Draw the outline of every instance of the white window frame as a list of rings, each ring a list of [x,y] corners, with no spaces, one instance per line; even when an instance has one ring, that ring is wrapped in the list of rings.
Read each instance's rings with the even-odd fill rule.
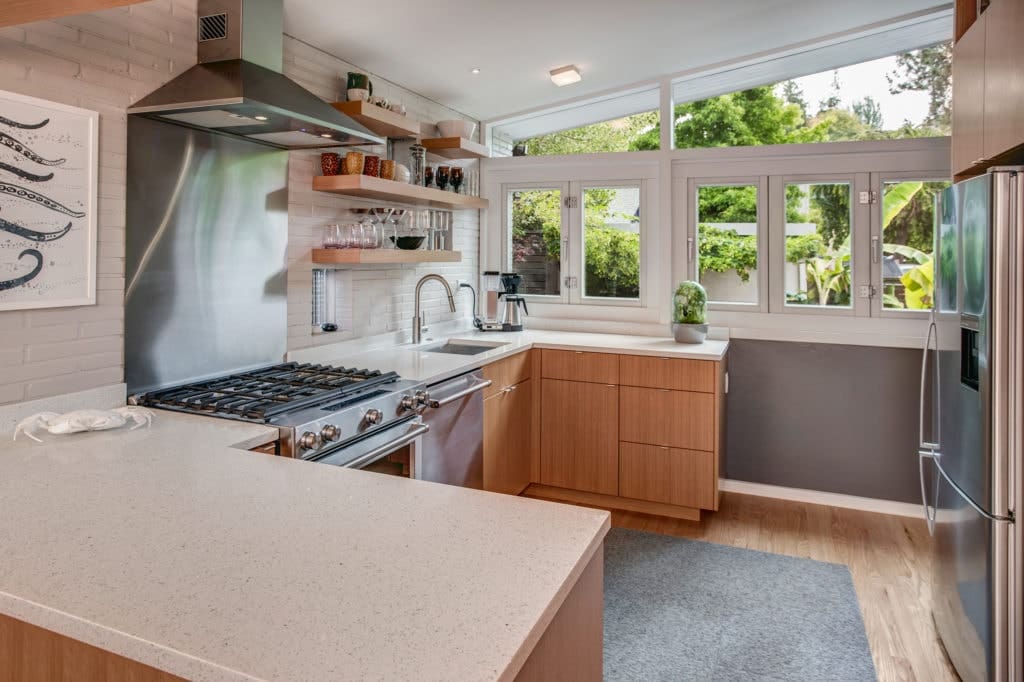
[[[877,172],[872,174],[872,191],[876,200],[871,219],[872,241],[872,263],[871,284],[877,288],[879,294],[873,298],[871,315],[877,317],[930,319],[931,310],[917,310],[885,308],[882,299],[882,267],[881,258],[884,241],[884,236],[882,228],[883,198],[882,188],[886,182],[918,181],[929,182],[952,182],[948,175],[944,177],[941,169],[921,172],[907,171]],[[935,238],[937,225],[933,220],[933,264],[936,250]]]
[[[568,252],[571,258],[568,275],[576,278],[576,285],[569,290],[569,304],[630,307],[645,307],[647,299],[647,288],[645,280],[648,231],[646,226],[649,222],[647,215],[645,183],[640,179],[633,180],[570,182],[570,195],[577,199],[578,205],[576,209],[571,209],[568,240]],[[585,262],[584,223],[585,209],[584,192],[588,189],[637,189],[639,193],[640,218],[639,231],[640,250],[639,259],[639,297],[635,299],[622,299],[609,297],[585,296]]]
[[[871,310],[871,297],[861,297],[859,287],[870,279],[870,206],[859,204],[859,192],[869,189],[870,173],[812,173],[803,174],[771,176],[769,180],[771,195],[771,203],[768,229],[770,234],[769,251],[770,306],[769,313],[828,316],[848,316],[869,317]],[[784,280],[785,256],[786,201],[785,189],[788,184],[850,184],[851,274],[851,302],[850,307],[810,305],[786,305]]]
[[[708,309],[736,312],[769,312],[769,279],[770,265],[768,260],[769,248],[768,233],[769,203],[768,199],[769,191],[768,175],[755,175],[753,176],[705,176],[689,178],[687,185],[687,233],[685,245],[688,279],[699,282],[699,241],[698,218],[699,207],[698,192],[701,187],[722,186],[755,186],[757,190],[757,301],[753,303],[720,301],[708,301]]]
[[[548,191],[559,191],[561,196],[560,205],[560,228],[559,295],[524,294],[527,300],[535,303],[562,304],[569,304],[569,295],[565,283],[568,267],[567,250],[569,214],[565,201],[570,191],[570,182],[542,182],[538,183],[510,183],[501,185],[501,212],[503,265],[500,272],[513,272],[512,230],[510,193],[517,191],[527,190]]]

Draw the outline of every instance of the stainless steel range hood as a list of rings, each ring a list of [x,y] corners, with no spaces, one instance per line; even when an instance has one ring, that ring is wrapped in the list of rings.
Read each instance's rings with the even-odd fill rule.
[[[273,147],[287,149],[317,148],[384,143],[385,141],[282,74],[283,14],[282,0],[198,0],[198,64],[129,107],[126,112],[167,122],[238,137]]]

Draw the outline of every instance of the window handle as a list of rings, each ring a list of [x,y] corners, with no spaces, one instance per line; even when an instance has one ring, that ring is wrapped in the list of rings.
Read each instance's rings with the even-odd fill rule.
[[[687,262],[692,262],[694,259],[694,251],[695,241],[694,237],[687,237]]]
[[[882,244],[880,236],[874,236],[871,238],[872,252],[872,262],[876,264],[881,263],[882,253]]]

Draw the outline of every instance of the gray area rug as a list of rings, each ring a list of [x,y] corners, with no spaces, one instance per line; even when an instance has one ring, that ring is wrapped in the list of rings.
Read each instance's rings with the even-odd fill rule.
[[[604,678],[608,680],[780,680],[865,682],[877,679],[850,572],[846,566],[725,546],[668,536],[615,528],[607,536],[605,550]]]

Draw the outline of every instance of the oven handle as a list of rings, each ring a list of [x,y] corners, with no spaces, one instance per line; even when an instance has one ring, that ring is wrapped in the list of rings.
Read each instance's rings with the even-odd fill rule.
[[[485,379],[451,395],[443,398],[439,400],[435,399],[428,399],[426,403],[428,407],[436,409],[457,401],[465,397],[492,385],[492,380]]]
[[[430,429],[429,425],[424,423],[418,423],[415,427],[396,439],[378,447],[363,455],[356,459],[349,462],[344,465],[345,468],[359,468],[380,458],[394,450],[404,446],[410,443],[429,431]]]

